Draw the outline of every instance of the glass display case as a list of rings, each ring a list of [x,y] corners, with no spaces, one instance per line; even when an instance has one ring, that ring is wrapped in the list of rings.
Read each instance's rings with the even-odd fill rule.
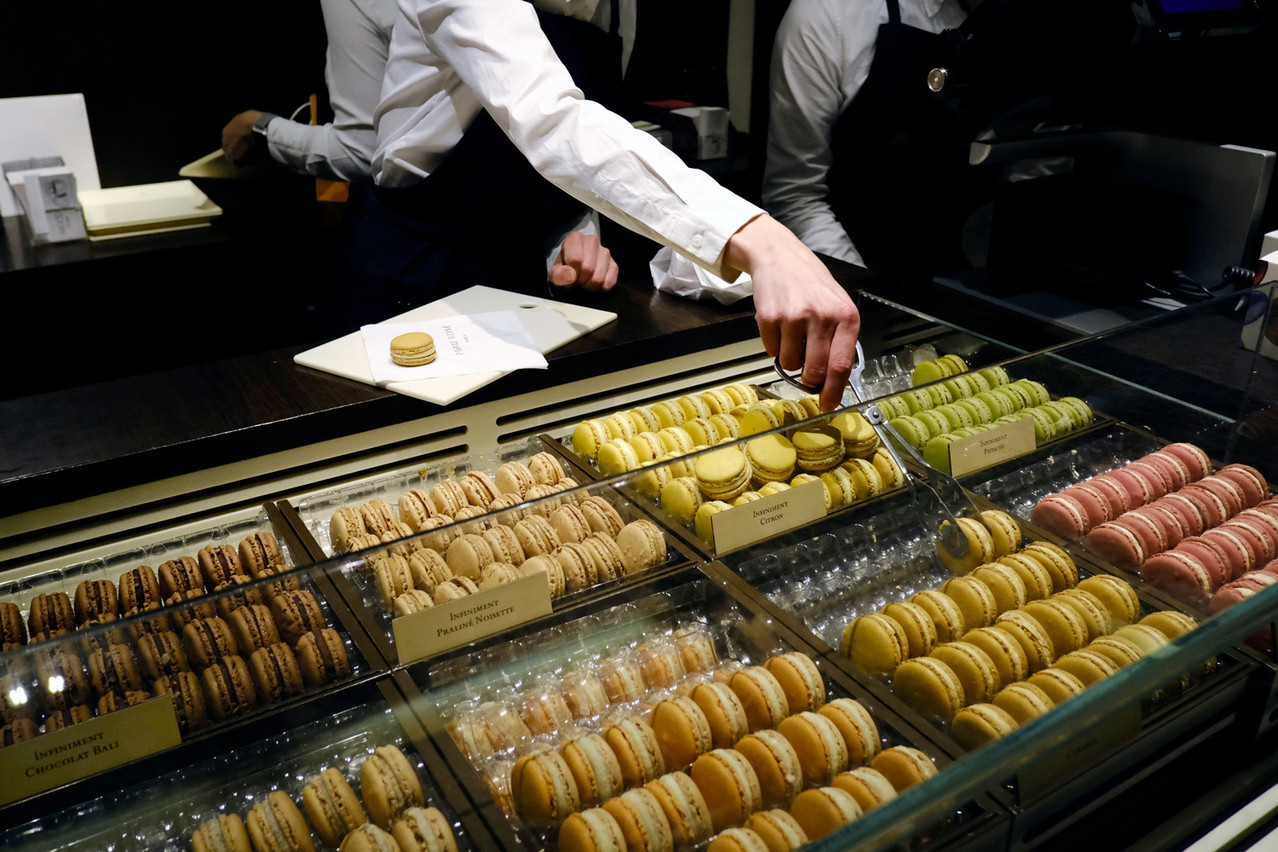
[[[130,731],[149,751],[28,791],[2,772],[4,840],[18,848],[178,848],[216,814],[248,816],[269,792],[282,792],[304,811],[305,786],[325,768],[337,768],[353,788],[378,746],[395,745],[422,781],[421,805],[437,807],[462,847],[551,849],[588,819],[621,825],[659,777],[684,772],[714,815],[699,844],[760,811],[785,810],[812,829],[813,848],[1027,848],[1097,840],[1117,811],[1165,818],[1163,799],[1138,796],[1150,783],[1193,772],[1210,784],[1206,755],[1237,754],[1236,766],[1261,761],[1275,704],[1272,630],[1278,599],[1265,580],[1216,600],[1227,585],[1265,572],[1278,537],[1264,464],[1236,440],[1237,419],[1101,369],[1068,348],[1028,355],[901,311],[893,334],[867,344],[866,386],[876,401],[820,415],[807,395],[771,376],[634,400],[508,446],[393,471],[245,511],[13,568],[5,586],[4,763],[20,753],[72,748],[117,715],[155,707],[170,722]],[[1142,542],[1135,560],[1090,533],[1133,510],[1242,466],[1258,473],[1254,486],[1191,534]],[[229,702],[220,686],[262,649],[248,617],[256,594],[290,652],[314,632],[332,630],[349,665],[338,675],[277,694],[263,653],[263,700]],[[647,726],[656,734],[663,765],[597,791],[578,777],[548,806],[528,786],[600,739],[620,766],[607,732]],[[1201,464],[1119,510],[1085,506],[1073,530],[1040,507],[1053,496],[1169,452],[1168,445],[1192,445]],[[804,777],[731,815],[711,763],[761,731],[777,731],[797,754]],[[1246,561],[1208,572],[1206,594],[1195,597],[1147,561],[1241,517],[1255,527]],[[875,732],[856,746],[838,727],[843,754],[813,765],[799,726],[851,702],[868,714]],[[156,609],[120,607],[140,594],[139,565],[166,566],[170,584],[185,558],[203,569],[200,595],[159,594]],[[206,647],[187,623],[199,607],[250,648],[249,656]],[[204,725],[182,724],[182,690],[155,688],[160,678],[189,673],[208,710]],[[789,694],[776,671],[785,659],[820,676],[820,690]],[[187,667],[162,674],[150,636],[171,632]],[[746,729],[706,714],[711,691],[747,711]],[[273,600],[308,591],[319,614],[312,624]],[[904,779],[874,757],[888,751],[914,762]],[[670,713],[701,731],[692,703],[710,734],[686,741]],[[858,778],[882,794],[864,805],[851,791]],[[748,690],[775,696],[767,671],[785,696],[785,712]],[[58,592],[70,622],[42,613]],[[258,557],[267,531],[279,547],[278,560]],[[813,817],[815,798],[834,802],[835,817]],[[116,599],[116,618],[93,616],[106,596]],[[881,412],[901,443],[870,427]]]

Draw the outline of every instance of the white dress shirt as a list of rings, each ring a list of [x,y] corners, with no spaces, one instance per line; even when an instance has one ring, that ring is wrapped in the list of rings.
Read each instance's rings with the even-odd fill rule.
[[[879,26],[889,21],[886,0],[792,0],[777,32],[772,60],[769,128],[762,200],[768,212],[792,230],[811,250],[863,266],[864,261],[829,206],[826,179],[833,160],[830,144],[834,124],[860,90],[869,75]],[[955,0],[899,0],[902,24],[934,33],[960,25],[966,16]]]
[[[311,125],[289,120],[272,120],[267,129],[267,144],[272,158],[295,171],[326,179],[365,182],[371,181],[371,163],[376,144],[376,134],[373,118],[388,57],[391,32],[396,15],[396,0],[322,0],[322,10],[328,41],[325,72],[330,104],[335,115],[331,124]]]
[[[714,273],[721,274],[723,248],[735,232],[763,211],[720,186],[709,176],[684,164],[677,156],[624,119],[583,97],[540,29],[534,8],[521,0],[400,0],[400,15],[395,24],[381,101],[376,113],[378,145],[373,164],[376,181],[383,186],[406,186],[425,178],[442,160],[481,109],[486,110],[540,174],[581,202],[645,236],[676,249]]]

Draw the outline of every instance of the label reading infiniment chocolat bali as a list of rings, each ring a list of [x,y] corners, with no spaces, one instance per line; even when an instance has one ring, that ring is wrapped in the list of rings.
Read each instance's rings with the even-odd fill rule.
[[[156,696],[141,703],[100,716],[0,749],[0,805],[5,805],[106,770],[110,769],[181,744],[181,738],[172,696],[166,694]]]
[[[1026,417],[1005,425],[989,429],[974,435],[954,441],[949,446],[952,475],[959,476],[1004,462],[1034,450],[1036,446],[1032,419]]]
[[[507,630],[532,619],[549,614],[552,610],[549,583],[544,571],[394,619],[392,625],[400,665],[436,655]]]
[[[718,513],[710,517],[716,555],[723,554],[758,542],[770,537],[823,518],[826,514],[825,487],[821,481],[816,480]]]

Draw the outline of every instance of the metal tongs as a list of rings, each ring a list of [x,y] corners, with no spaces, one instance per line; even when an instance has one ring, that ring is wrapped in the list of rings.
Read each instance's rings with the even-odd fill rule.
[[[892,427],[879,407],[873,403],[866,404],[867,398],[861,378],[865,363],[861,344],[859,340],[856,344],[856,358],[842,402],[845,406],[853,404],[863,405],[862,414],[878,435],[881,443],[906,477],[912,492],[917,481],[898,453],[897,448],[903,449],[923,471],[922,485],[932,492],[947,520],[940,525],[941,543],[954,558],[961,559],[967,555],[970,548],[968,539],[957,524],[957,515],[967,511],[976,519],[980,518],[979,510],[954,477],[927,464],[920,453]],[[783,369],[778,356],[774,360],[774,369],[783,380],[809,394],[819,393],[822,388],[809,386]],[[952,506],[961,506],[959,512],[953,511]]]

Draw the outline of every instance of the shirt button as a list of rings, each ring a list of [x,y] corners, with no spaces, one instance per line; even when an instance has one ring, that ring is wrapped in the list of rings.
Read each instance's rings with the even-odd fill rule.
[[[704,244],[704,239],[702,235],[698,234],[693,236],[692,241],[692,246],[695,248],[699,248]]]

